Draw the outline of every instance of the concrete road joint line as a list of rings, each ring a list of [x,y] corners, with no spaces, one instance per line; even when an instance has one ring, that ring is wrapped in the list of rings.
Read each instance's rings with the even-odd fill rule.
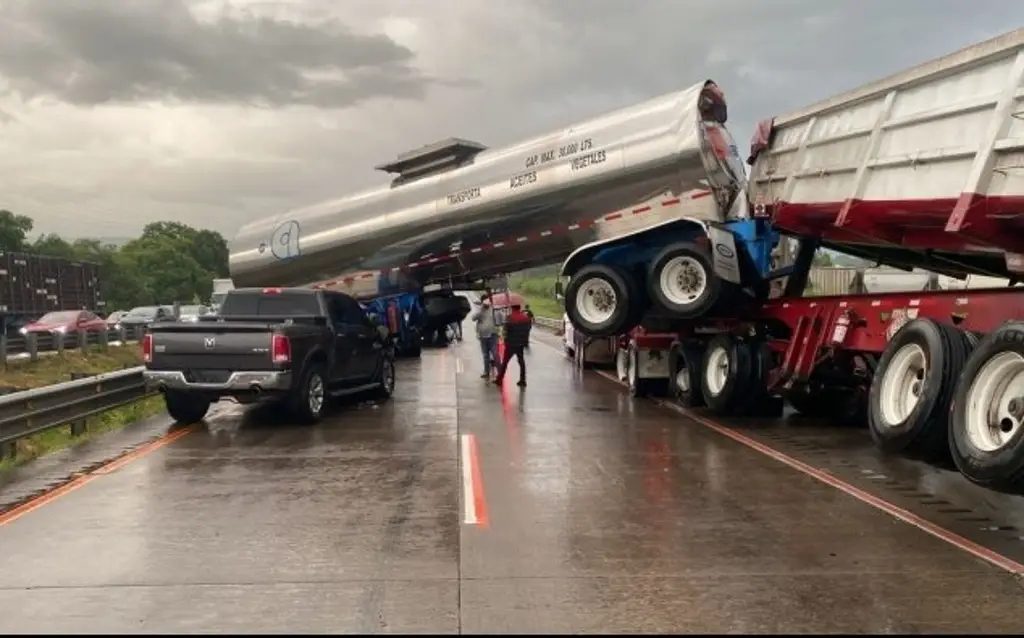
[[[654,399],[655,403],[661,407],[674,411],[701,425],[790,467],[795,470],[841,491],[854,498],[992,565],[1004,570],[1020,578],[1024,575],[1024,565],[943,528],[883,499],[868,493],[820,469],[816,468],[734,431],[729,427],[707,419],[669,401]],[[597,374],[621,387],[624,383],[610,373],[598,370]],[[543,341],[537,340],[539,344],[561,354],[559,349]]]

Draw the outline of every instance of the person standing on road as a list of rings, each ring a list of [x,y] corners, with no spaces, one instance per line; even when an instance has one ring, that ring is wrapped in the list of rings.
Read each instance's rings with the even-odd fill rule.
[[[495,326],[493,314],[488,300],[477,301],[478,308],[471,318],[475,322],[477,336],[480,343],[483,358],[484,372],[480,378],[490,378],[491,372],[495,339]]]
[[[504,354],[495,379],[495,384],[501,385],[509,363],[514,355],[516,357],[520,370],[520,379],[518,383],[520,387],[526,387],[526,367],[524,355],[524,350],[528,344],[532,323],[530,316],[523,312],[518,304],[513,304],[504,325],[505,335]]]
[[[527,303],[524,308],[524,313],[529,317],[531,324],[535,324],[535,316],[530,307]],[[524,349],[529,350],[529,343],[528,341]]]

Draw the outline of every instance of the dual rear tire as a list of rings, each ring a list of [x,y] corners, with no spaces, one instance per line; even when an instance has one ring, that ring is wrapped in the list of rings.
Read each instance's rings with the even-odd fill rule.
[[[587,336],[606,337],[625,333],[637,325],[652,304],[659,314],[677,319],[695,319],[705,316],[732,300],[733,285],[720,279],[714,272],[711,258],[704,249],[691,242],[680,242],[666,247],[656,255],[644,274],[636,274],[618,266],[598,263],[585,266],[575,274],[566,289],[566,311],[575,328]]]

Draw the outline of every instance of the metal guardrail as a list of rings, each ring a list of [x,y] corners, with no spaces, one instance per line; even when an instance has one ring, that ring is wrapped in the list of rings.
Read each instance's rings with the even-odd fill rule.
[[[144,366],[141,366],[0,396],[0,459],[13,457],[17,440],[61,426],[69,426],[73,435],[84,433],[87,418],[136,401],[151,395],[143,376]]]
[[[82,331],[78,333],[29,333],[17,336],[0,335],[0,351],[8,356],[26,354],[33,360],[42,352],[69,350],[95,346],[100,347],[115,342],[127,342],[138,341],[147,330],[147,325],[123,326],[116,329],[105,331]]]

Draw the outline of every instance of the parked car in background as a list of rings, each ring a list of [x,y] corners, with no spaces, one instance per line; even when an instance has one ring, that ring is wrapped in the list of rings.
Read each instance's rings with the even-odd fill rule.
[[[185,322],[197,322],[199,318],[207,315],[212,314],[211,309],[205,305],[181,305],[179,309],[178,321]]]
[[[41,334],[45,333],[58,334],[74,333],[84,330],[90,332],[101,332],[107,329],[106,321],[100,318],[92,312],[79,310],[59,311],[47,313],[37,320],[26,325],[19,330],[23,334]]]
[[[120,320],[126,313],[126,311],[122,311],[118,310],[120,311],[115,311],[109,314],[106,319],[107,328],[113,330],[118,328],[120,324]]]
[[[136,327],[147,326],[155,322],[170,321],[174,321],[173,311],[169,308],[161,306],[140,306],[132,309],[120,317],[120,324],[125,327]]]

